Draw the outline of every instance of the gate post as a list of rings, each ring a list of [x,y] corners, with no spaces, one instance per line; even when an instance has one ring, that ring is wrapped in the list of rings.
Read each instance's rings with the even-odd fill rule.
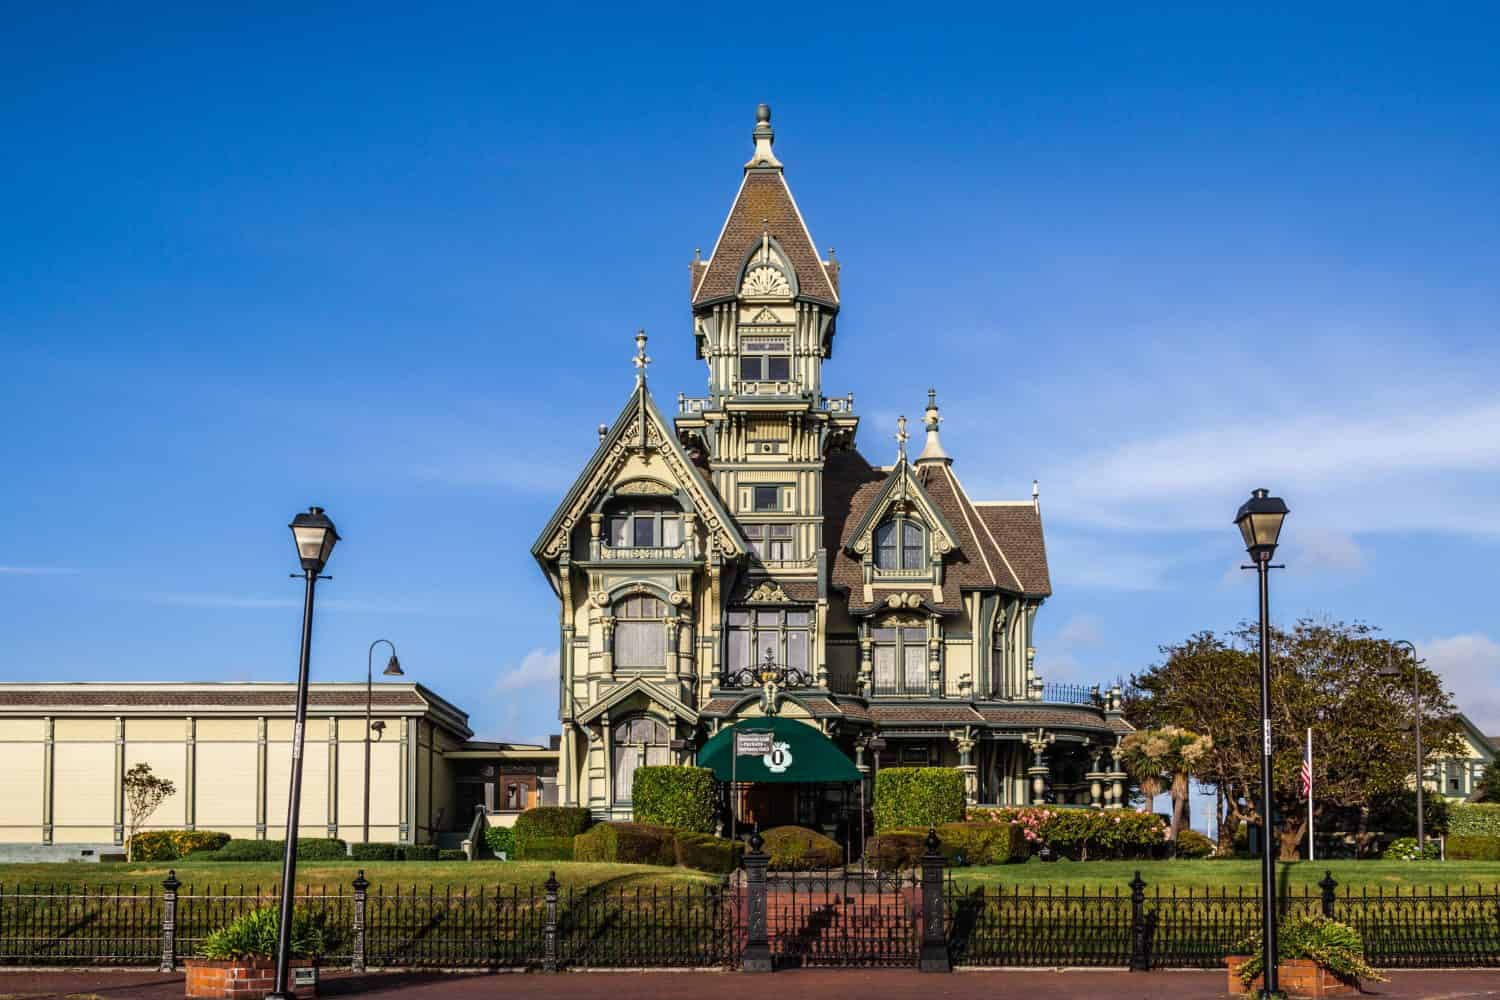
[[[553,871],[545,884],[545,911],[544,956],[543,968],[545,972],[554,973],[558,971],[557,927],[559,883]]]
[[[921,860],[922,882],[921,886],[923,935],[918,969],[923,972],[951,972],[951,966],[945,934],[943,887],[944,858],[939,851],[940,843],[934,827],[930,827],[925,843],[926,851]]]
[[[162,949],[158,972],[175,972],[175,931],[177,900],[177,891],[181,884],[175,874],[175,870],[169,870],[169,874],[163,882],[162,939]]]
[[[366,936],[365,925],[368,883],[362,868],[353,881],[352,948],[351,968],[354,973],[366,973]]]
[[[747,972],[772,972],[773,966],[769,943],[767,921],[767,869],[770,857],[762,852],[763,839],[757,830],[750,836],[749,849],[743,860],[746,876],[746,922],[747,936],[742,958],[742,971]]]
[[[1136,871],[1133,879],[1129,884],[1131,891],[1131,952],[1128,969],[1133,972],[1150,971],[1150,960],[1147,943],[1147,930],[1144,909],[1146,883],[1142,879],[1140,871]]]
[[[1325,870],[1325,877],[1318,884],[1321,890],[1321,907],[1323,916],[1330,919],[1334,918],[1335,890],[1338,884],[1332,877],[1330,870]]]

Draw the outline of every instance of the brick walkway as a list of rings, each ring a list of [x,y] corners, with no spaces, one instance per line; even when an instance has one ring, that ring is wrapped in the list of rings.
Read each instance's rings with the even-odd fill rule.
[[[505,995],[523,996],[530,1000],[619,1000],[644,996],[659,1000],[703,1000],[730,989],[789,1000],[859,996],[892,1000],[990,1000],[994,998],[1109,998],[1116,1000],[1208,1000],[1224,996],[1224,972],[1160,972],[1134,975],[1116,971],[1041,972],[962,972],[945,975],[898,971],[800,970],[761,976],[721,973],[581,973],[550,976],[476,975],[431,973],[333,974],[325,979],[323,996],[336,997],[400,993],[402,1000],[486,1000]],[[183,976],[140,972],[0,972],[0,1000],[97,997],[101,1000],[179,1000],[183,995]],[[1391,983],[1369,985],[1367,995],[1396,1000],[1467,1000],[1471,998],[1500,998],[1500,970],[1391,973]]]

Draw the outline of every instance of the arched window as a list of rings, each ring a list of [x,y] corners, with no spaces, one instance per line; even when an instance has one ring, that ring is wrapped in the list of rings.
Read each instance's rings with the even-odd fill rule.
[[[904,517],[896,517],[881,523],[875,531],[875,563],[877,568],[883,570],[920,570],[926,567],[924,540],[924,527],[920,522]]]
[[[659,720],[645,716],[637,716],[616,723],[613,733],[614,797],[615,802],[628,802],[632,799],[633,779],[636,768],[642,764],[649,766],[670,764],[669,728]]]
[[[665,665],[667,652],[666,633],[667,604],[653,596],[641,594],[623,598],[614,605],[616,622],[614,630],[614,662],[617,667],[661,667]]]

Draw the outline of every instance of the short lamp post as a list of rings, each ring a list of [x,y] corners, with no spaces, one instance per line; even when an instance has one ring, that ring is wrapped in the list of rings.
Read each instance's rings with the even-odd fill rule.
[[[1399,647],[1406,651],[1411,661],[1415,719],[1414,726],[1416,761],[1416,831],[1419,855],[1425,849],[1424,760],[1422,737],[1422,720],[1423,714],[1420,687],[1420,664],[1414,644],[1406,640],[1398,640],[1390,644],[1390,650]],[[1388,660],[1387,666],[1381,670],[1381,676],[1393,679],[1401,679],[1404,671]]]
[[[1283,500],[1270,496],[1266,489],[1256,489],[1238,511],[1235,520],[1254,565],[1243,567],[1257,570],[1259,586],[1260,700],[1263,755],[1261,773],[1263,954],[1263,997],[1278,995],[1275,873],[1271,847],[1273,802],[1272,765],[1272,741],[1270,717],[1270,673],[1268,575],[1284,519],[1289,511]]]
[[[373,652],[376,646],[383,643],[390,648],[390,656],[382,676],[404,676],[394,645],[389,639],[378,639],[370,644],[367,657],[367,693],[364,740],[363,837],[363,842],[368,843],[370,839],[371,750],[371,732],[383,735],[385,722],[372,722]]]
[[[283,865],[274,988],[269,996],[281,1000],[289,1000],[294,996],[288,985],[292,922],[294,906],[297,838],[299,823],[303,746],[308,697],[310,649],[316,584],[339,538],[334,525],[322,508],[314,506],[305,513],[297,514],[290,525],[305,580],[305,593],[295,719],[293,735],[290,783]]]

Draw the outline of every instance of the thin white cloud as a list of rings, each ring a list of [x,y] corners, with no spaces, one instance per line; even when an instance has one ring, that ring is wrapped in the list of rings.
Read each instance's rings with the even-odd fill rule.
[[[1482,633],[1466,633],[1447,637],[1434,638],[1417,644],[1419,655],[1426,661],[1426,665],[1441,675],[1445,687],[1453,692],[1457,707],[1487,734],[1500,734],[1500,647],[1500,643]]]
[[[1070,618],[1059,631],[1056,638],[1057,642],[1066,646],[1093,645],[1100,643],[1103,638],[1101,621],[1095,616],[1083,613],[1079,613]]]
[[[549,692],[555,690],[559,677],[560,662],[558,651],[538,648],[526,654],[518,664],[502,672],[491,687],[491,695],[510,695],[519,692]]]
[[[1302,567],[1313,569],[1326,569],[1338,573],[1357,574],[1363,572],[1367,565],[1367,553],[1354,538],[1341,532],[1310,530],[1299,533],[1299,550],[1295,561]]]

